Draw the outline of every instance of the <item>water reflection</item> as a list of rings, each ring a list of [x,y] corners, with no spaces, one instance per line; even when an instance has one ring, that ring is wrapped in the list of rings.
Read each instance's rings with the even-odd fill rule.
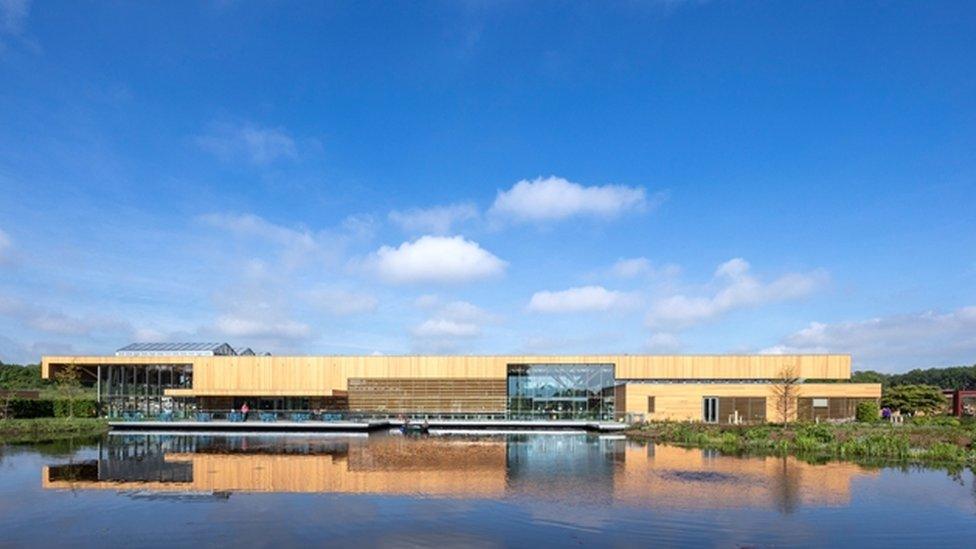
[[[743,507],[769,508],[787,514],[805,505],[828,506],[844,505],[850,501],[852,479],[874,477],[878,472],[848,463],[808,464],[791,457],[737,458],[701,450],[639,444],[619,438],[576,435],[443,436],[417,437],[380,434],[366,437],[266,436],[245,437],[128,435],[107,437],[90,460],[44,466],[42,482],[45,489],[114,490],[131,494],[228,494],[241,492],[286,493],[398,494],[452,498],[528,499],[534,501],[688,509]]]

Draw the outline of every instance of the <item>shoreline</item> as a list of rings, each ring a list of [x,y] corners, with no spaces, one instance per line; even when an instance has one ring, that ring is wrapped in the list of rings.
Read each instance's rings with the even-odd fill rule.
[[[87,437],[98,437],[109,431],[108,420],[97,418],[33,418],[31,419],[8,419],[0,420],[0,444],[22,444],[50,442],[68,439]]]
[[[976,449],[972,448],[976,436],[976,425],[968,424],[961,425],[913,424],[895,425],[876,423],[761,425],[748,426],[734,425],[713,425],[697,423],[661,422],[633,426],[622,433],[630,440],[693,448],[714,449],[730,455],[758,455],[793,456],[814,461],[835,459],[856,462],[879,460],[892,463],[931,465],[976,466]]]

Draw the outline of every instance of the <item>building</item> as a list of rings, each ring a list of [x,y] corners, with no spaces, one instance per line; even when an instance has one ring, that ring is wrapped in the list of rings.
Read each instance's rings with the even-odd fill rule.
[[[252,410],[279,413],[306,411],[381,416],[443,416],[478,415],[509,418],[566,419],[686,420],[719,423],[782,421],[778,393],[785,373],[799,379],[789,411],[792,419],[840,419],[853,417],[857,402],[880,399],[881,385],[850,383],[851,363],[850,355],[697,355],[656,356],[636,355],[518,356],[263,356],[236,353],[230,345],[219,343],[130,344],[112,356],[43,356],[42,377],[51,378],[60,369],[71,367],[80,372],[85,383],[95,386],[103,411],[112,417],[135,412],[149,418],[162,412],[225,414],[247,403]]]

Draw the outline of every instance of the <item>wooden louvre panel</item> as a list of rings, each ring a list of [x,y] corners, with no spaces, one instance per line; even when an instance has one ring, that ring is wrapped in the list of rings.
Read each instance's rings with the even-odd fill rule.
[[[730,423],[733,417],[737,414],[740,421],[746,423],[756,423],[765,422],[766,418],[766,397],[721,397],[719,400],[719,415],[718,419],[720,423]]]
[[[362,411],[404,413],[409,412],[452,413],[504,412],[507,407],[507,384],[505,379],[448,379],[426,378],[351,378],[348,385],[349,389],[348,395],[349,409],[353,411]]]
[[[650,413],[655,413],[655,397],[653,396],[648,396],[647,408],[647,412]]]
[[[811,421],[831,419],[848,419],[855,418],[857,405],[861,402],[877,402],[877,399],[871,398],[839,397],[832,397],[828,398],[820,397],[802,397],[798,399],[797,412],[797,418],[801,421]],[[822,407],[814,406],[814,401],[817,401],[827,399],[827,407]]]

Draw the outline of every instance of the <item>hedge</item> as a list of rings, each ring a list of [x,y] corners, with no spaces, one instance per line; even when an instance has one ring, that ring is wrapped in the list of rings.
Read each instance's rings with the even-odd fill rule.
[[[856,420],[859,422],[874,422],[879,420],[880,415],[878,403],[874,401],[862,401],[857,404],[856,411]]]
[[[48,417],[69,417],[69,401],[64,399],[32,399],[14,398],[9,401],[8,417],[26,419]],[[88,399],[78,399],[73,401],[74,417],[96,417],[96,411],[97,405],[96,401]],[[4,403],[0,401],[0,408]]]

